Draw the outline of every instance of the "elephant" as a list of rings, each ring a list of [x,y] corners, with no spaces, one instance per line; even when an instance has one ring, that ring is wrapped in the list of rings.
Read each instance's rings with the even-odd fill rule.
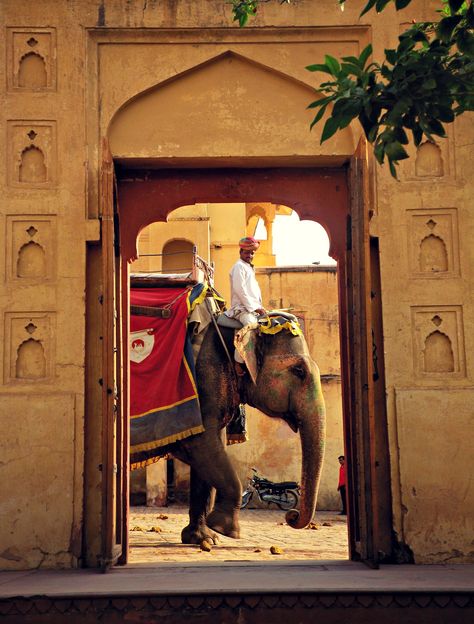
[[[219,533],[236,539],[240,536],[239,515],[242,498],[242,486],[225,448],[224,438],[225,428],[239,410],[239,405],[243,403],[256,408],[270,417],[283,419],[294,432],[299,432],[302,451],[301,494],[299,510],[294,509],[287,512],[285,521],[294,528],[300,529],[308,525],[314,514],[323,458],[325,431],[325,409],[318,367],[311,357],[304,337],[295,317],[291,315],[276,316],[242,328],[235,335],[235,345],[245,360],[247,373],[243,376],[236,375],[233,357],[234,330],[217,326],[216,311],[207,299],[205,306],[197,306],[199,321],[188,321],[188,336],[192,336],[195,370],[195,383],[198,397],[194,410],[200,419],[199,426],[178,437],[154,437],[159,417],[145,411],[145,419],[133,418],[131,422],[131,446],[138,454],[132,453],[132,469],[169,454],[189,465],[191,469],[190,488],[189,523],[181,533],[182,543],[189,544],[216,543]],[[167,446],[150,444],[150,440],[160,440]],[[170,421],[173,426],[181,425],[182,420]],[[152,434],[146,433],[151,422]],[[203,289],[204,302],[206,293]]]
[[[248,326],[236,335],[246,334],[247,349],[242,351],[248,372],[242,377],[236,375],[233,363],[233,349],[226,347],[222,335],[226,331],[232,344],[233,330],[219,328],[214,319],[202,332],[199,339],[200,345],[196,361],[196,381],[203,427],[203,431],[172,443],[163,450],[190,466],[190,490],[189,523],[182,531],[181,538],[184,544],[218,543],[218,533],[234,538],[240,537],[239,516],[242,492],[242,486],[225,447],[224,437],[225,427],[241,403],[254,407],[270,417],[283,419],[294,432],[299,432],[302,451],[301,494],[299,510],[287,511],[286,520],[292,528],[301,529],[310,523],[315,510],[324,451],[325,427],[325,407],[321,387],[319,369],[311,357],[304,337],[294,318],[293,332],[286,328],[276,333],[263,333],[259,324]]]

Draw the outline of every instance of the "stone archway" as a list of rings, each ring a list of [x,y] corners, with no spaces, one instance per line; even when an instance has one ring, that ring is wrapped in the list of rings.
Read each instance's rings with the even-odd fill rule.
[[[129,283],[127,263],[137,258],[136,240],[141,230],[153,221],[164,221],[169,213],[180,206],[203,202],[267,201],[292,206],[301,218],[317,220],[327,230],[331,243],[330,254],[340,262],[339,282],[341,313],[347,324],[350,298],[346,294],[347,223],[350,218],[350,198],[347,172],[345,166],[354,150],[354,137],[350,128],[322,146],[317,144],[318,136],[309,134],[305,108],[314,96],[309,86],[233,52],[229,51],[137,95],[118,109],[111,122],[108,135],[117,173],[118,211],[121,257],[123,269],[121,283],[124,288],[122,301],[123,327],[127,328],[128,298],[125,286]],[[288,119],[287,99],[275,97],[275,93],[290,94],[299,112],[294,119]],[[346,409],[346,434],[352,436],[353,426],[349,421],[350,410]],[[353,534],[351,541],[353,557],[360,536]],[[250,133],[246,120],[250,109],[253,114]],[[122,357],[127,361],[126,340]],[[354,513],[366,513],[354,505]],[[193,133],[185,125],[192,123]],[[350,384],[346,378],[346,393]],[[236,88],[241,97],[235,98]],[[348,394],[346,408],[351,402]]]

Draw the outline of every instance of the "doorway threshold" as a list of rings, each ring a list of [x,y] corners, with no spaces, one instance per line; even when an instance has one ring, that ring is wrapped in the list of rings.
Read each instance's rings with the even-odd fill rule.
[[[258,624],[262,623],[283,624],[294,621],[304,624],[313,624],[320,619],[326,624],[339,624],[343,621],[359,624],[397,624],[401,619],[418,624],[472,624],[474,613],[474,565],[384,565],[374,571],[357,562],[302,562],[294,561],[277,563],[234,562],[230,565],[219,563],[196,564],[134,565],[114,568],[106,574],[90,569],[64,570],[36,570],[20,572],[0,572],[0,618],[3,624],[16,624],[21,621],[45,624],[52,624],[75,621],[82,624],[113,623],[127,621],[167,624],[189,624],[193,617],[201,624]]]

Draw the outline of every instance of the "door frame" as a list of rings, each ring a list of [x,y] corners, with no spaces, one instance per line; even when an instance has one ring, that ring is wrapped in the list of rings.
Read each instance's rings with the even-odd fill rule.
[[[377,566],[380,540],[386,545],[391,526],[378,526],[377,506],[380,500],[377,490],[381,485],[381,479],[374,479],[375,453],[375,438],[385,443],[384,454],[388,457],[386,422],[373,420],[374,385],[368,382],[373,376],[373,368],[369,354],[373,331],[370,318],[370,266],[377,262],[375,255],[370,262],[370,241],[368,226],[370,207],[366,190],[367,180],[366,155],[360,147],[349,167],[333,168],[280,168],[138,169],[118,164],[117,187],[118,204],[116,213],[115,226],[121,225],[119,235],[122,295],[120,305],[122,327],[123,361],[122,411],[124,422],[123,431],[128,432],[129,396],[128,384],[129,369],[126,351],[129,322],[128,297],[129,263],[138,257],[137,242],[140,231],[152,222],[165,220],[171,211],[181,206],[204,202],[216,203],[262,201],[287,205],[296,211],[300,218],[318,221],[326,230],[331,241],[330,254],[338,261],[338,280],[340,321],[341,367],[345,453],[348,467],[350,558],[367,561],[373,566]],[[124,548],[118,562],[127,563],[128,499],[123,498],[126,489],[122,491],[122,500],[114,502],[123,510],[122,543]],[[123,475],[128,473],[128,436],[123,451]],[[389,519],[392,510],[386,508],[390,501],[385,500],[384,517]],[[390,488],[388,472],[383,487]],[[357,253],[354,253],[354,237],[357,241]],[[354,318],[360,319],[358,327],[352,322]],[[354,221],[355,205],[359,213]],[[379,348],[379,358],[383,356],[383,348]],[[381,435],[376,428],[385,428]],[[359,340],[353,340],[357,330]],[[353,280],[356,272],[360,279]]]

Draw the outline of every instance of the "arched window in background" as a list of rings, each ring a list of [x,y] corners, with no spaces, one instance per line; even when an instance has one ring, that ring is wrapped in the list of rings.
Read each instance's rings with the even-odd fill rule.
[[[189,241],[181,239],[175,239],[170,241],[169,241],[163,246],[162,267],[163,273],[187,273],[192,270],[193,262],[193,243]]]

